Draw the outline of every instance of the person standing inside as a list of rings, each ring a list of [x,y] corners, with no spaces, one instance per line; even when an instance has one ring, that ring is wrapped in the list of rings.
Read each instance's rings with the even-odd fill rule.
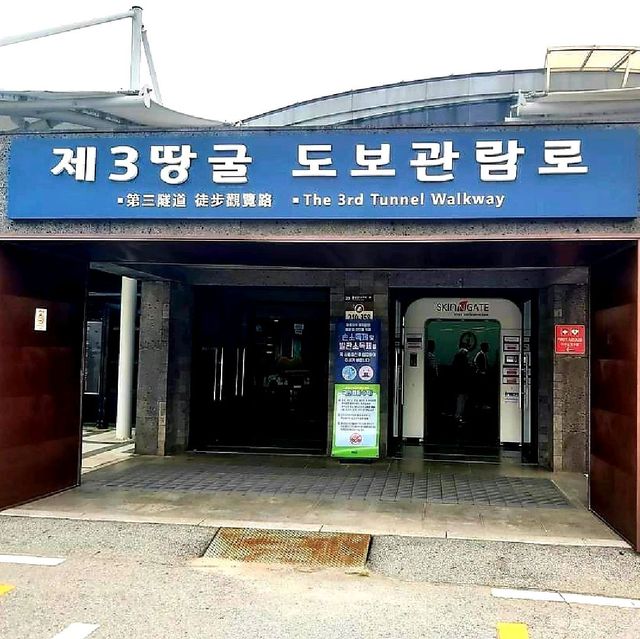
[[[489,344],[486,342],[482,342],[480,345],[480,349],[476,355],[474,359],[474,365],[476,373],[480,375],[486,375],[488,372],[488,358]]]
[[[461,339],[459,343],[459,348],[453,359],[452,365],[453,381],[455,389],[456,400],[456,404],[454,416],[458,424],[464,421],[466,406],[468,399],[470,379],[470,367],[468,357],[469,351],[467,347],[467,342]]]
[[[480,349],[473,360],[476,383],[476,403],[480,408],[485,410],[489,408],[489,361],[488,359],[489,345],[486,341],[480,344]]]
[[[427,342],[426,364],[428,379],[436,379],[438,376],[438,364],[437,357],[435,353],[436,348],[435,341],[430,338]]]

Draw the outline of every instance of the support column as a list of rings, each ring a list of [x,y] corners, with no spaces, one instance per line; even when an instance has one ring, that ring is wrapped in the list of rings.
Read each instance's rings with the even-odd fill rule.
[[[151,455],[164,455],[183,451],[187,447],[190,403],[191,346],[191,289],[174,282],[146,282],[142,282],[142,291],[136,422],[136,453]]]
[[[588,353],[583,356],[567,355],[554,355],[553,396],[554,441],[553,450],[555,471],[565,471],[585,473],[588,469],[589,392],[589,362]],[[587,286],[583,285],[553,285],[555,324],[582,324],[588,326]]]
[[[137,280],[122,276],[120,324],[120,330],[117,403],[116,424],[116,438],[122,440],[131,439],[132,427],[132,403],[135,348],[135,333],[137,302]]]
[[[331,454],[333,434],[334,410],[335,371],[336,365],[335,351],[336,329],[336,321],[344,317],[345,307],[344,297],[345,295],[345,276],[343,271],[336,271],[332,276],[331,280],[330,297],[330,316],[329,355],[328,394],[327,452],[327,456]]]
[[[539,348],[538,435],[539,462],[541,466],[557,471],[586,472],[588,456],[588,427],[589,421],[588,400],[589,356],[559,355],[554,354],[554,336],[556,324],[588,324],[587,289],[585,285],[556,285],[541,291],[540,298]]]

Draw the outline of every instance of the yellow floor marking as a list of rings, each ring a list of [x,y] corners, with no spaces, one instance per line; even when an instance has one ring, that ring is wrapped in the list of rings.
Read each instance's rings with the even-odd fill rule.
[[[497,623],[497,639],[529,639],[527,627],[525,624],[517,623]]]
[[[5,584],[0,584],[0,596],[6,594],[14,589],[15,587],[11,585]]]

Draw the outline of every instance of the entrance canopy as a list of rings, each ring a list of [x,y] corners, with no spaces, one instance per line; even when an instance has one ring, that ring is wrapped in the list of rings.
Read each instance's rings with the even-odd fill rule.
[[[140,91],[108,92],[0,91],[0,132],[42,132],[67,130],[82,131],[115,131],[138,130],[149,127],[166,129],[209,128],[225,126],[223,122],[195,117],[172,110],[151,99],[151,91],[144,89]]]

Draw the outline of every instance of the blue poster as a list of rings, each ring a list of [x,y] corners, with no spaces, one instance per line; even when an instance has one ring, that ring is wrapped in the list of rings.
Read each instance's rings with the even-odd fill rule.
[[[340,384],[379,384],[379,362],[380,320],[341,320],[336,323],[336,369],[335,381]]]
[[[72,219],[119,220],[180,219],[387,219],[626,218],[638,216],[639,132],[634,125],[538,126],[335,130],[290,128],[268,130],[234,129],[187,132],[22,135],[10,137],[8,160],[8,217],[15,220]]]

